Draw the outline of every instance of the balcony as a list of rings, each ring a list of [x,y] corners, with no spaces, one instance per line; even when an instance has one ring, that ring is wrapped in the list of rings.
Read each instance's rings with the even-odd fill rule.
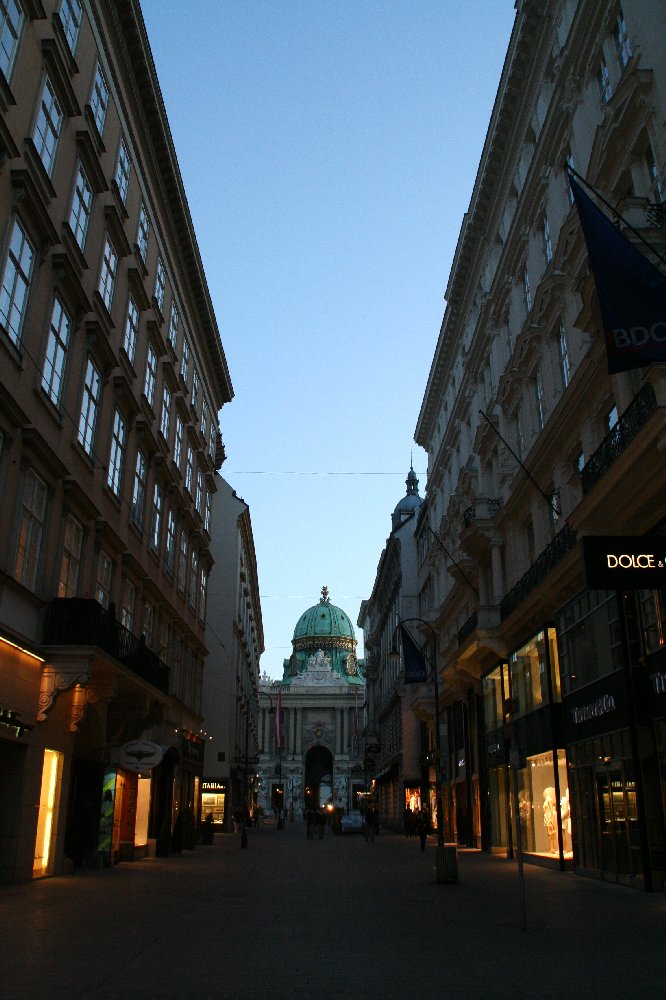
[[[502,498],[490,498],[480,497],[475,500],[475,503],[464,510],[463,517],[464,528],[468,528],[478,521],[489,521],[495,518],[502,504]]]
[[[529,569],[518,581],[505,596],[500,604],[500,617],[503,622],[551,571],[577,543],[577,535],[574,529],[566,524],[536,559]]]
[[[114,658],[139,677],[164,693],[169,694],[169,667],[139,639],[117,621],[114,615],[103,608],[95,599],[56,599],[51,602],[44,630],[44,645],[96,646]]]
[[[597,450],[582,469],[582,491],[584,496],[588,494],[645,425],[658,406],[653,385],[646,383],[639,392]]]

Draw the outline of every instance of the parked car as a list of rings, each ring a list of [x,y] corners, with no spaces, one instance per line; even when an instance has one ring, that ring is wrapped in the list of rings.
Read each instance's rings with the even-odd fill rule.
[[[363,824],[363,819],[362,815],[359,811],[353,810],[343,815],[340,821],[340,833],[362,832]]]

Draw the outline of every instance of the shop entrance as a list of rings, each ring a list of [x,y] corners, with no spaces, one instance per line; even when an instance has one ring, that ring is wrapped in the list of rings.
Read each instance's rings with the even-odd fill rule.
[[[305,758],[305,801],[306,807],[317,808],[326,804],[332,793],[333,756],[327,748],[320,746],[316,746],[307,751]]]
[[[642,873],[635,780],[629,763],[619,763],[594,769],[598,816],[598,827],[601,849],[600,856],[602,877],[617,881],[622,876],[634,877]]]

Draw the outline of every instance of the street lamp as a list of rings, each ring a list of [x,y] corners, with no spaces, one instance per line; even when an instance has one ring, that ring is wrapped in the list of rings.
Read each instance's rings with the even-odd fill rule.
[[[434,682],[435,721],[436,793],[437,826],[438,834],[438,848],[443,848],[444,842],[443,813],[441,791],[441,745],[439,699],[438,674],[436,665],[419,649],[421,655],[430,668]],[[427,627],[434,646],[436,639],[435,632],[430,624],[425,620],[418,618],[399,619],[393,633],[391,650],[389,654],[390,661],[395,664],[400,663],[400,654],[397,646],[396,639],[400,626],[405,627],[407,623],[415,622]],[[410,634],[406,629],[407,635],[411,638]]]

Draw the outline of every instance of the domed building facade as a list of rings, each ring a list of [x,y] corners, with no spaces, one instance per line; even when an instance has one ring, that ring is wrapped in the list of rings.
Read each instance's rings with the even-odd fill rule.
[[[357,808],[358,793],[364,790],[363,756],[359,741],[365,697],[364,661],[357,658],[354,626],[345,611],[331,603],[327,587],[323,587],[319,602],[302,613],[294,629],[291,656],[283,661],[283,680],[275,681],[263,674],[259,687],[259,731],[258,802],[264,809],[289,813],[292,804],[297,817],[308,804],[317,807],[331,804],[346,810]]]

